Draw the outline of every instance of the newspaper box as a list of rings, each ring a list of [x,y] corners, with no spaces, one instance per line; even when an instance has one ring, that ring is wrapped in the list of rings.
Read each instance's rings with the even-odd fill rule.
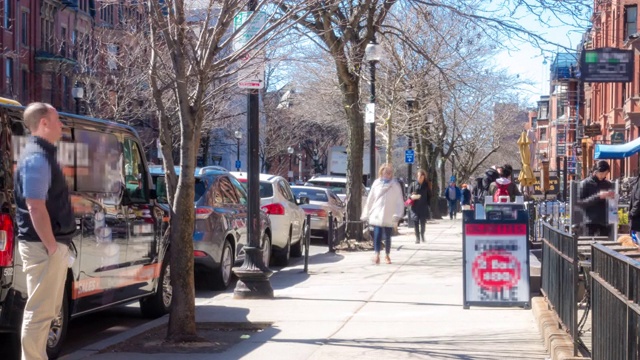
[[[490,214],[478,218],[473,211],[463,211],[463,306],[466,310],[471,306],[504,307],[522,307],[526,309],[530,308],[529,252],[528,243],[528,214],[522,203],[486,203],[485,206]]]

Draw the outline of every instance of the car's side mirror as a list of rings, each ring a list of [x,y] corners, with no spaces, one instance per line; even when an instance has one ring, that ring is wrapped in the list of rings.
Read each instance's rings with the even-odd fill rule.
[[[309,198],[307,197],[306,197],[303,196],[299,197],[298,201],[298,205],[310,204],[309,203]]]

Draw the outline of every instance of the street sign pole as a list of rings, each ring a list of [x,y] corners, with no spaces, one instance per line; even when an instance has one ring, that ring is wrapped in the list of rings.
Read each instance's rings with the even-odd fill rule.
[[[247,116],[248,150],[247,154],[248,192],[248,224],[247,228],[248,246],[245,246],[245,260],[241,267],[232,269],[238,278],[234,293],[234,299],[257,299],[274,298],[273,289],[269,281],[272,271],[264,264],[261,246],[259,178],[259,89],[250,88],[247,94]],[[251,12],[255,11],[257,0],[249,0],[248,7]]]

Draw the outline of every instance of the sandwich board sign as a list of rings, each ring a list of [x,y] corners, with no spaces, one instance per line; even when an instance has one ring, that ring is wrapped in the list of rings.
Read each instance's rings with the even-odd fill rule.
[[[528,214],[522,210],[517,210],[517,217],[512,219],[490,220],[473,218],[473,212],[465,213],[463,227],[463,293],[464,299],[463,306],[466,310],[471,306],[485,306],[492,307],[519,306],[529,309],[530,305],[529,253],[528,244]]]

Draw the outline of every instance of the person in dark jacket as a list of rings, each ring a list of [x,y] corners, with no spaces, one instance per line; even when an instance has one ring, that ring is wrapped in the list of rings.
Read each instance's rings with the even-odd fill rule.
[[[450,219],[455,219],[457,211],[457,205],[461,199],[461,191],[459,187],[457,187],[455,181],[452,181],[449,187],[445,188],[444,195],[448,202],[449,212]]]
[[[462,210],[470,210],[471,208],[471,192],[468,188],[468,184],[462,184],[462,189],[461,193],[462,197],[461,204],[462,206]]]
[[[516,196],[521,196],[521,193],[518,188],[516,184],[511,180],[512,171],[512,166],[506,163],[501,169],[500,173],[500,177],[496,181],[491,184],[489,190],[489,194],[493,196],[497,190],[499,184],[503,184],[507,186],[507,190],[509,194],[510,200],[508,201],[514,202]]]
[[[640,231],[640,174],[637,178],[631,179],[630,183],[631,187],[630,196],[630,200],[629,221],[632,240],[638,245],[638,234]]]
[[[415,241],[417,245],[420,241],[425,242],[425,226],[430,214],[430,207],[431,193],[427,179],[427,174],[425,170],[421,169],[417,171],[417,181],[411,184],[409,191],[410,197],[414,202],[411,206],[409,215],[414,223],[416,240]]]
[[[610,166],[606,161],[602,160],[595,165],[594,170],[591,176],[585,179],[579,184],[577,205],[581,207],[585,212],[587,233],[590,236],[609,236],[611,232],[611,228],[608,223],[608,205],[607,200],[615,197],[615,193],[612,191],[613,185],[606,178],[610,171]]]

